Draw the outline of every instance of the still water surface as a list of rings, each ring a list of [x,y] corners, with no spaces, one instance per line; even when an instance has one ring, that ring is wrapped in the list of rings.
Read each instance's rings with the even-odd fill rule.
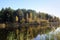
[[[60,39],[57,38],[60,37],[60,27],[58,27],[58,28],[53,31],[52,31],[47,34],[43,34],[41,35],[39,34],[34,38],[31,40],[60,40]],[[59,36],[58,37],[58,35],[59,35]]]

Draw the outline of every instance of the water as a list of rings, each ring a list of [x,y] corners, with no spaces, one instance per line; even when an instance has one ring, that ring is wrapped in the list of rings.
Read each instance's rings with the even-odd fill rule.
[[[38,34],[37,37],[33,38],[33,40],[60,40],[60,27],[58,27],[58,28],[53,31],[52,31],[47,34],[41,34],[43,35]]]
[[[36,38],[33,39],[36,40],[46,40],[47,35],[45,34],[40,35],[38,34]]]
[[[19,26],[18,30],[17,28],[14,29],[12,28],[0,29],[0,36],[1,36],[0,40],[56,40],[60,40],[59,37],[60,39],[60,30],[59,32],[60,28],[60,27],[56,29],[55,28],[52,32],[50,27],[49,29],[47,26],[43,26],[37,25],[39,26],[35,25],[22,25],[24,26]],[[13,26],[12,25],[12,27],[13,27]],[[15,26],[14,25],[14,27],[15,27]],[[50,31],[51,31],[51,32],[50,33]],[[49,33],[48,34],[48,32],[49,32]],[[3,39],[3,38],[4,38],[5,39]]]

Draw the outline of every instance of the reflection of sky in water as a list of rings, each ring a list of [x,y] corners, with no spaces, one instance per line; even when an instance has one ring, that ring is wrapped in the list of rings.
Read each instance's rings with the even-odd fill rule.
[[[40,35],[39,35],[33,40],[40,40]]]
[[[52,36],[51,34],[54,34],[52,35],[59,33],[60,33],[60,27],[58,27],[54,32],[52,31],[47,34],[41,34],[43,35],[38,34],[36,38],[32,39],[35,40],[46,40],[47,37],[49,39],[53,37]],[[54,38],[54,40],[57,40],[57,38]]]
[[[40,35],[38,34],[36,38],[33,39],[36,40],[46,40],[47,35],[46,34]]]

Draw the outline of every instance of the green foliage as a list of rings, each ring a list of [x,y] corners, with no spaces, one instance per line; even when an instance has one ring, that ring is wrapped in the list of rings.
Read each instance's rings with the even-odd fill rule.
[[[10,8],[4,8],[6,9],[2,8],[0,11],[0,19],[1,21],[6,23],[7,22],[15,22],[15,16],[18,16],[19,20],[20,21],[18,21],[19,23],[22,18],[26,19],[27,12],[29,14],[30,13],[32,13],[32,18],[33,20],[35,16],[36,16],[41,19],[49,20],[49,22],[54,21],[52,20],[58,21],[56,20],[57,18],[58,17],[54,17],[53,19],[53,16],[40,12],[37,14],[38,13],[34,10],[28,9],[29,10],[24,9],[20,9],[14,10],[9,7]],[[30,15],[28,15],[28,16],[29,16]],[[58,19],[58,20],[59,20],[60,19]]]

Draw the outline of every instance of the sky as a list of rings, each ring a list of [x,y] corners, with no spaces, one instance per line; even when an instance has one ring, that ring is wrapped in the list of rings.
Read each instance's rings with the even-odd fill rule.
[[[13,9],[19,9],[17,8],[24,9],[22,8],[27,9],[37,10],[35,11],[40,12],[38,11],[42,12],[47,13],[53,16],[56,16],[60,18],[60,14],[59,16],[60,10],[60,0],[0,0],[0,9],[8,7],[11,7]]]

